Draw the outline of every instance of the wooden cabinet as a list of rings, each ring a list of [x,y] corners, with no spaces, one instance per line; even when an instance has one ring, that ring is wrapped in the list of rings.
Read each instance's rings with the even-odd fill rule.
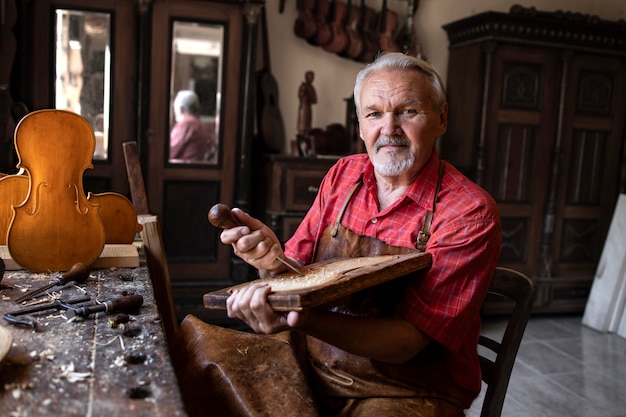
[[[316,197],[321,181],[328,170],[337,160],[336,158],[306,158],[277,155],[268,155],[264,157],[262,166],[263,172],[258,178],[263,178],[263,183],[256,187],[259,193],[258,200],[262,211],[261,215],[265,223],[274,230],[283,243],[291,237]]]
[[[451,42],[447,81],[450,117],[448,131],[441,141],[442,155],[493,195],[500,208],[503,238],[500,265],[516,268],[535,278],[539,289],[535,312],[579,312],[584,309],[618,195],[626,189],[624,156],[626,101],[626,29],[624,25],[577,14],[540,12],[515,5],[509,13],[484,13],[443,26]]]

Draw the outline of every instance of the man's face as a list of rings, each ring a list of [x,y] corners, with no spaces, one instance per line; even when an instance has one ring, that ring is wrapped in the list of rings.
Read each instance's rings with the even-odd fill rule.
[[[436,139],[445,133],[447,125],[447,104],[440,113],[435,107],[436,95],[426,75],[416,72],[394,70],[373,72],[365,81],[361,91],[361,108],[359,114],[360,135],[365,145],[369,157],[378,173],[387,177],[397,177],[412,180],[431,156]]]

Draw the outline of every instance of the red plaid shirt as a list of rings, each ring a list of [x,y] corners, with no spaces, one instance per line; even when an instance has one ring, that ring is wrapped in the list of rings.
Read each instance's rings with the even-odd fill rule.
[[[411,281],[396,312],[443,346],[448,367],[459,387],[465,392],[466,406],[479,394],[481,383],[479,362],[476,349],[480,328],[480,309],[489,287],[500,252],[501,236],[498,209],[490,195],[443,160],[444,174],[430,229],[431,235],[425,250],[432,255],[433,263],[431,268]],[[293,236],[285,245],[285,255],[304,264],[313,263],[317,243],[325,228],[334,223],[341,207],[354,184],[362,178],[363,183],[354,194],[342,219],[342,225],[360,235],[374,237],[391,245],[415,248],[418,233],[422,228],[427,211],[432,210],[438,176],[439,156],[435,151],[431,158],[402,198],[383,211],[379,211],[375,178],[373,168],[366,154],[352,155],[341,159],[328,172],[321,184],[319,192],[311,208]]]

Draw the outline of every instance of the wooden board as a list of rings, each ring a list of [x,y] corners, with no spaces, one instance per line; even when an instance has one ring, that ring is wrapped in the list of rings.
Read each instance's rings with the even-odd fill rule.
[[[227,299],[234,289],[260,282],[265,282],[277,290],[271,292],[268,298],[270,304],[276,311],[297,311],[333,302],[353,293],[406,275],[413,272],[430,267],[432,261],[430,253],[413,253],[400,255],[389,255],[331,260],[312,264],[299,268],[305,276],[301,277],[294,272],[288,272],[266,279],[260,279],[215,291],[205,294],[203,298],[205,308],[212,309],[225,309]]]
[[[138,267],[140,263],[139,258],[138,247],[134,244],[106,244],[101,254],[90,266],[90,268],[107,268],[112,267],[127,268]],[[25,269],[17,263],[11,256],[6,245],[0,245],[0,256],[5,263],[7,272]]]

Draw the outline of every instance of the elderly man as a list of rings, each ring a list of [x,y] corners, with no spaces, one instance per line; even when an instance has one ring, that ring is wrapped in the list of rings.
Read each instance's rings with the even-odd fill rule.
[[[208,125],[203,122],[199,117],[200,104],[198,96],[194,91],[188,90],[181,90],[177,94],[174,100],[173,107],[176,123],[170,133],[170,160],[185,161],[204,161],[210,158],[210,153],[215,151],[215,142],[214,135],[211,131]]]
[[[438,156],[434,143],[446,132],[448,112],[445,91],[440,78],[427,62],[399,53],[384,53],[357,75],[354,93],[360,133],[368,154],[350,155],[339,160],[325,176],[315,201],[293,237],[282,247],[276,236],[267,226],[236,208],[231,212],[242,225],[222,231],[221,242],[232,245],[236,255],[259,270],[260,276],[273,275],[284,271],[286,267],[276,260],[277,256],[288,258],[296,266],[341,256],[366,256],[371,252],[388,254],[425,250],[432,255],[433,263],[427,271],[410,276],[405,286],[374,290],[340,307],[284,313],[274,312],[266,300],[271,287],[260,284],[250,285],[232,294],[227,301],[228,316],[244,321],[256,333],[273,334],[288,330],[305,335],[309,377],[317,412],[324,416],[412,416],[435,417],[461,416],[480,391],[481,379],[476,347],[480,325],[479,311],[488,290],[500,252],[501,237],[497,206],[489,195]],[[345,253],[345,247],[360,247],[357,253]]]

